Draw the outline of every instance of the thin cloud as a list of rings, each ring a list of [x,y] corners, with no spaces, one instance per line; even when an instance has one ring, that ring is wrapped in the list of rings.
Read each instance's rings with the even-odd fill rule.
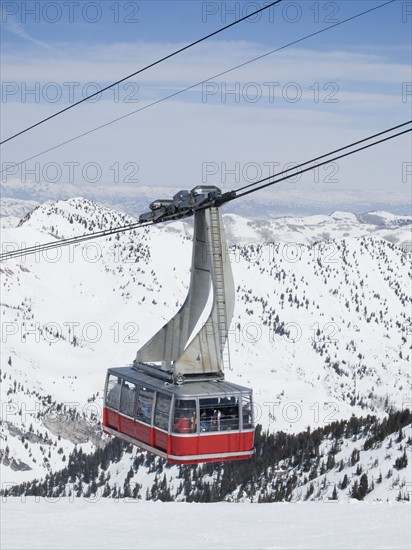
[[[7,18],[3,10],[1,10],[2,18],[2,25],[5,30],[29,42],[40,46],[56,53],[61,53],[61,51],[52,46],[47,43],[40,40],[34,38],[27,33],[22,24],[15,20],[10,18],[10,14],[7,14]]]

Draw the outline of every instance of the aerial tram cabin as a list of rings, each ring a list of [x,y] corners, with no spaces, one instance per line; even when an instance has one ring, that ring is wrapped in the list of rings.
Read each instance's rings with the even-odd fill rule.
[[[250,389],[225,381],[212,381],[192,382],[179,385],[173,385],[161,379],[132,367],[110,368],[107,377],[103,423],[106,432],[164,458],[169,462],[178,464],[248,459],[253,453],[254,432],[252,417],[252,393]]]
[[[235,296],[233,279],[221,215],[218,207],[214,206],[195,211],[191,276],[188,294],[182,308],[139,351],[132,366],[108,369],[104,399],[103,428],[105,432],[134,444],[175,464],[183,464],[248,459],[254,451],[253,397],[251,389],[225,381],[223,371],[229,364],[228,328],[233,315]],[[207,188],[207,196],[220,194],[219,188]],[[199,188],[195,188],[198,203]],[[176,207],[179,215],[179,203]]]

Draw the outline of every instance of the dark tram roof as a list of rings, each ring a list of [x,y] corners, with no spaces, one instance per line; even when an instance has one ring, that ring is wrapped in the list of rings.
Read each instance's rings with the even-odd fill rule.
[[[160,391],[170,392],[179,397],[194,397],[230,395],[234,393],[251,393],[251,389],[226,381],[187,381],[183,384],[179,385],[172,384],[164,380],[137,370],[128,365],[127,367],[109,368],[108,374],[120,377],[130,382],[139,383]]]

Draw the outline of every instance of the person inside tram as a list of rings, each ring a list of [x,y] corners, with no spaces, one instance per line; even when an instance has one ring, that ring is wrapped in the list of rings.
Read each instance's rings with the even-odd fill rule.
[[[150,424],[151,420],[152,410],[152,403],[142,402],[141,405],[141,419],[145,422]]]
[[[242,411],[243,421],[243,428],[250,428],[251,426],[251,410],[250,403],[246,403],[243,407]]]
[[[192,413],[191,420],[190,425],[191,423],[191,431],[192,433],[196,433],[197,431],[197,424],[196,413],[194,410]]]
[[[186,434],[190,432],[190,424],[189,420],[184,412],[180,412],[178,420],[175,422],[173,428],[175,432],[182,433]]]
[[[238,402],[235,396],[228,398],[222,398],[220,401],[220,405],[219,409],[220,413],[220,430],[231,430],[239,428],[239,415]],[[218,418],[219,421],[219,415]]]
[[[219,431],[220,429],[220,418],[221,414],[220,410],[214,409],[213,414],[210,419],[210,427],[211,431]]]
[[[121,391],[121,382],[122,382],[121,378],[117,378],[116,384],[115,384],[110,388],[109,389],[107,397],[107,405],[113,408],[118,408]]]
[[[127,414],[129,416],[133,416],[135,399],[136,391],[136,386],[125,381],[123,387],[121,395],[120,406],[120,412]]]
[[[203,432],[209,431],[210,427],[210,418],[209,418],[206,410],[203,410],[201,414],[200,421],[200,430]]]

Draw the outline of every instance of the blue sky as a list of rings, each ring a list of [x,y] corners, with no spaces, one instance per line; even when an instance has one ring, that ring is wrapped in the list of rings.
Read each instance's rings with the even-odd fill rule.
[[[26,183],[58,185],[62,193],[72,194],[70,185],[91,187],[110,187],[112,192],[146,194],[156,185],[174,190],[204,182],[230,189],[293,163],[298,163],[411,118],[411,46],[412,2],[401,0],[221,76],[216,75],[348,17],[384,3],[377,1],[284,1],[249,22],[242,23],[105,93],[94,102],[87,102],[2,146],[2,184]],[[260,2],[205,2],[191,0],[180,1],[34,2],[2,2],[2,139],[80,99],[80,98],[209,33],[264,4]],[[309,187],[312,195],[322,197],[327,211],[346,206],[361,210],[379,196],[378,203],[399,211],[410,202],[410,137],[406,136],[287,184],[281,190],[287,197],[287,189],[304,200]],[[39,153],[125,114],[124,120],[44,154]],[[206,79],[211,80],[153,106],[149,105]],[[261,194],[261,200],[276,202],[278,190]],[[15,169],[10,164],[34,157]],[[289,204],[290,213],[301,206]]]
[[[194,0],[177,1],[173,0],[106,1],[90,2],[86,0],[58,2],[38,1],[3,1],[4,42],[18,47],[22,37],[9,32],[11,23],[19,23],[30,37],[48,44],[75,40],[95,44],[102,42],[108,43],[146,41],[157,41],[190,42],[270,3],[269,2],[235,1],[222,2]],[[374,0],[316,1],[301,0],[283,2],[214,38],[214,40],[240,40],[255,41],[272,46],[290,39],[324,27],[354,14],[384,3]],[[395,4],[369,14],[366,25],[364,20],[355,21],[334,31],[333,44],[339,47],[405,47],[410,36],[411,10],[410,1],[398,0]],[[331,46],[330,38],[325,35],[317,37],[312,46],[317,49]]]

